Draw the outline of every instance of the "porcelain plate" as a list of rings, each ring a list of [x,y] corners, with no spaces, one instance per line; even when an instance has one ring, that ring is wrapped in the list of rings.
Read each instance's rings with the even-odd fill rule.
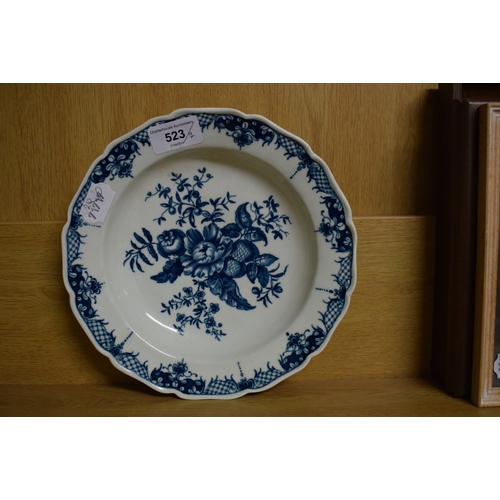
[[[111,143],[90,168],[69,208],[68,220],[62,232],[63,274],[73,312],[97,349],[108,357],[117,368],[161,392],[175,394],[183,398],[233,398],[269,388],[305,367],[325,346],[347,309],[355,281],[356,236],[349,205],[327,166],[305,142],[261,116],[245,114],[233,109],[180,109],[167,116],[155,118]],[[156,152],[158,140],[169,150]]]

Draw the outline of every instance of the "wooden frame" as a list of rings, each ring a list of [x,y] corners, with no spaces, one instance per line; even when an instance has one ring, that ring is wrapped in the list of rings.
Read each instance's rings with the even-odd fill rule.
[[[490,103],[480,107],[480,145],[478,191],[478,236],[476,286],[476,303],[472,391],[472,400],[478,406],[500,406],[500,381],[493,368],[499,350],[500,340],[500,321],[499,267],[500,185],[500,103]]]
[[[436,248],[432,359],[432,376],[445,391],[452,396],[471,399],[475,305],[477,239],[478,181],[479,159],[479,122],[480,108],[483,104],[500,102],[500,84],[468,83],[440,83],[438,92],[439,116],[438,138],[439,152],[437,175],[436,232]]]

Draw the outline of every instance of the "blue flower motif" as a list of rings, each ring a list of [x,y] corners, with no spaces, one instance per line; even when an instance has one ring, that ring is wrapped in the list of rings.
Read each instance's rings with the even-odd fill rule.
[[[332,248],[339,248],[343,251],[348,248],[351,243],[350,239],[345,238],[343,244],[339,246],[340,241],[347,230],[345,223],[341,220],[340,221],[335,217],[330,217],[322,210],[323,220],[319,226],[317,231],[324,235],[326,241],[332,244]]]
[[[334,229],[329,223],[323,222],[322,222],[319,227],[319,232],[322,234],[326,237],[328,237],[334,234]]]
[[[205,324],[207,328],[212,328],[210,327],[216,326],[216,324],[215,319],[211,316],[207,316],[204,321]]]
[[[185,236],[184,232],[178,229],[172,229],[162,232],[158,237],[158,242],[157,249],[159,254],[164,257],[168,257],[172,255],[181,255],[185,253],[185,247],[184,240]]]
[[[178,377],[182,377],[184,375],[188,372],[188,368],[187,364],[183,361],[176,363],[171,368],[173,374]]]
[[[248,127],[248,122],[243,122],[243,126],[236,126],[234,131],[231,135],[234,141],[240,148],[252,144],[256,139],[256,134],[254,130]]]
[[[71,219],[70,225],[71,229],[76,230],[81,227],[83,226],[83,221],[81,215],[76,213],[73,213]]]
[[[290,351],[294,351],[298,353],[302,352],[305,346],[306,341],[306,337],[305,334],[296,333],[292,335],[286,334],[288,335],[288,339],[286,347],[286,349]]]
[[[254,388],[255,386],[254,380],[251,379],[249,380],[245,378],[244,378],[236,385],[238,385],[238,389],[241,391]]]
[[[87,275],[85,279],[80,282],[80,289],[77,293],[81,294],[85,300],[93,299],[95,302],[95,295],[101,294],[102,284],[93,277]]]
[[[88,288],[91,292],[95,294],[99,294],[101,292],[101,288],[102,286],[95,278],[91,277],[89,281],[88,279]]]
[[[216,314],[220,309],[220,308],[219,304],[215,303],[210,303],[209,313],[210,312],[212,314]]]
[[[274,200],[273,196],[271,196],[267,199],[269,200],[264,200],[264,205],[271,211],[275,213],[276,213],[278,208],[280,205]]]
[[[181,261],[184,267],[184,274],[188,276],[203,278],[213,275],[214,273],[222,271],[225,259],[230,253],[232,249],[232,243],[231,238],[223,236],[215,223],[211,223],[203,228],[203,236],[197,229],[189,229],[186,234],[187,238],[186,244],[187,248],[186,254],[181,256]]]

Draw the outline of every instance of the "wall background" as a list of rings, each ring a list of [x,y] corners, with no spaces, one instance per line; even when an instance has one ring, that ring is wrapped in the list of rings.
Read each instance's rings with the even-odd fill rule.
[[[71,199],[67,194],[75,192],[88,168],[109,142],[156,116],[164,115],[180,107],[234,107],[244,112],[260,114],[302,138],[330,165],[356,216],[435,215],[435,174],[437,159],[437,84],[327,84],[179,85],[40,85],[34,84],[16,85],[0,84],[0,138],[3,154],[2,182],[0,186],[0,222],[65,220],[67,208]]]

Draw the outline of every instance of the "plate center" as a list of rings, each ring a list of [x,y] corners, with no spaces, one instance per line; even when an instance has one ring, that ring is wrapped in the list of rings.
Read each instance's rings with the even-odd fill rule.
[[[316,272],[318,258],[314,228],[308,211],[291,182],[270,164],[247,153],[221,148],[198,148],[179,152],[163,158],[137,175],[115,201],[106,221],[106,233],[103,250],[106,287],[109,298],[130,329],[145,342],[168,356],[212,361],[238,357],[260,350],[285,331],[299,314],[309,295]]]

